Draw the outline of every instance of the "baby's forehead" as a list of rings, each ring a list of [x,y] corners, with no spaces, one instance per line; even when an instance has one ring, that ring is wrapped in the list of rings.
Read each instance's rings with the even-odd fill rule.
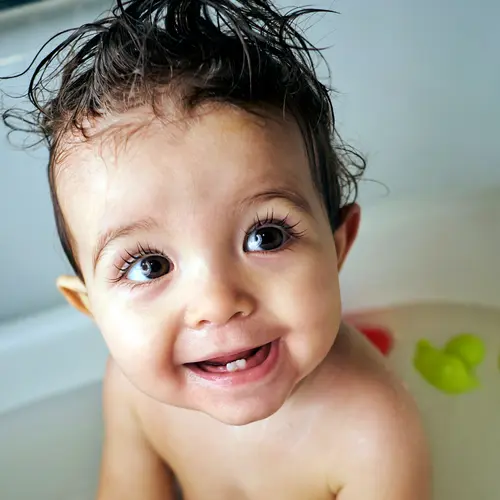
[[[81,182],[97,173],[102,167],[108,174],[110,168],[117,167],[125,157],[146,150],[154,138],[166,146],[174,146],[187,141],[195,143],[206,143],[216,139],[225,138],[227,144],[236,143],[240,146],[246,142],[253,154],[275,156],[290,149],[290,145],[302,147],[302,137],[294,120],[277,117],[275,113],[258,114],[227,106],[206,106],[189,113],[171,112],[159,115],[146,106],[116,115],[83,123],[81,129],[68,133],[60,141],[53,165],[57,180],[61,177],[70,182]]]
[[[68,138],[63,161],[58,167],[57,185],[62,207],[75,212],[76,197],[82,200],[86,197],[95,205],[105,198],[108,205],[122,203],[125,195],[129,206],[142,201],[145,189],[150,189],[150,199],[169,195],[172,207],[176,201],[183,202],[182,195],[195,200],[219,191],[222,184],[227,190],[227,197],[235,202],[238,196],[244,196],[247,187],[251,189],[279,184],[304,184],[310,177],[307,159],[298,129],[294,124],[276,119],[269,119],[231,108],[213,109],[173,121],[166,121],[142,110],[119,117],[113,117],[86,140]]]

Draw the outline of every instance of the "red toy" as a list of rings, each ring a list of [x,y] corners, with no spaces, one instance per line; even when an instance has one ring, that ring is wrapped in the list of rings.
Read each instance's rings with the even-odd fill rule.
[[[392,349],[393,345],[393,338],[390,332],[386,329],[382,327],[372,326],[357,326],[358,330],[384,355],[387,356]]]

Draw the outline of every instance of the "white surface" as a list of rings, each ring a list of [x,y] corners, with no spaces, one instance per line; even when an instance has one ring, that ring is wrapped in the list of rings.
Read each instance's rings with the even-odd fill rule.
[[[326,53],[332,72],[332,83],[339,93],[335,101],[339,130],[345,138],[367,154],[369,161],[367,177],[384,183],[391,189],[391,199],[401,199],[411,195],[421,196],[431,192],[447,194],[465,189],[473,190],[500,183],[500,173],[497,142],[498,118],[500,114],[500,67],[497,55],[500,39],[497,23],[500,16],[500,2],[485,0],[478,4],[464,0],[380,1],[280,0],[280,4],[331,6],[341,12],[340,16],[327,17],[313,24],[310,33],[313,40],[325,46],[334,46]],[[4,263],[0,285],[0,320],[30,313],[62,302],[54,286],[55,276],[67,269],[57,241],[46,184],[45,164],[47,155],[42,151],[29,154],[11,151],[4,138],[4,130],[0,127],[0,211],[3,215],[0,225],[0,262]],[[0,18],[0,74],[5,75],[20,71],[47,37],[57,31],[93,18],[108,4],[101,0],[73,1],[57,0],[57,7],[32,17]],[[386,190],[376,183],[362,183],[361,198],[371,204],[381,202]],[[8,90],[23,92],[29,78],[23,76],[13,89],[11,83]],[[61,8],[63,3],[74,4],[74,8]]]
[[[359,236],[347,261],[341,277],[344,307],[348,310],[376,308],[432,300],[475,304],[494,307],[500,307],[500,189],[489,189],[476,196],[463,195],[451,197],[444,196],[409,198],[405,200],[388,201],[365,210]]]
[[[431,305],[405,306],[359,317],[365,321],[390,327],[396,337],[395,349],[391,355],[391,363],[415,397],[423,415],[424,424],[429,437],[434,469],[434,500],[497,500],[500,496],[500,427],[498,423],[500,412],[500,374],[497,363],[500,350],[500,308],[496,309],[435,303]],[[458,334],[467,332],[477,334],[486,344],[486,358],[476,371],[481,385],[480,389],[466,394],[451,396],[442,393],[431,386],[412,368],[412,361],[416,342],[423,338],[429,339],[437,348],[443,347],[448,339]]]
[[[18,407],[101,380],[108,351],[98,331],[88,319],[75,311],[64,306],[30,318],[4,325],[0,333],[0,415]]]
[[[5,500],[94,500],[102,437],[102,430],[100,404],[100,384],[95,384],[38,403],[25,409],[6,414],[0,414],[0,499]]]

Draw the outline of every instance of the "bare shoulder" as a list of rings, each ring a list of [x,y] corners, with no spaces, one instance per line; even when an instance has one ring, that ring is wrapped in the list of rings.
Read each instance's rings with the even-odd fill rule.
[[[107,365],[103,389],[103,402],[105,433],[103,448],[98,499],[103,500],[142,498],[150,500],[174,498],[173,493],[173,476],[149,442],[143,430],[135,408],[136,390],[110,358]]]
[[[418,409],[412,397],[402,384],[386,366],[383,359],[372,349],[361,335],[349,327],[344,327],[332,352],[326,372],[330,381],[332,421],[336,424],[335,429],[325,431],[336,445],[330,448],[336,452],[327,459],[331,465],[331,487],[338,495],[339,500],[353,500],[364,498],[391,500],[401,499],[410,500],[427,500],[430,496],[430,475],[427,445]]]

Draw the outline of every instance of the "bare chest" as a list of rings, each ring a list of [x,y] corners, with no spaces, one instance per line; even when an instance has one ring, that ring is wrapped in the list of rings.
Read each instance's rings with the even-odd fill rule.
[[[268,497],[277,500],[329,500],[333,498],[326,483],[325,465],[321,461],[317,441],[302,428],[302,436],[291,426],[285,426],[279,430],[266,428],[265,424],[258,426],[250,432],[246,429],[238,428],[221,429],[218,424],[211,425],[203,418],[198,422],[196,418],[170,427],[170,432],[162,432],[158,422],[151,418],[147,423],[147,432],[158,453],[173,471],[181,487],[184,500],[236,500],[261,500]]]

